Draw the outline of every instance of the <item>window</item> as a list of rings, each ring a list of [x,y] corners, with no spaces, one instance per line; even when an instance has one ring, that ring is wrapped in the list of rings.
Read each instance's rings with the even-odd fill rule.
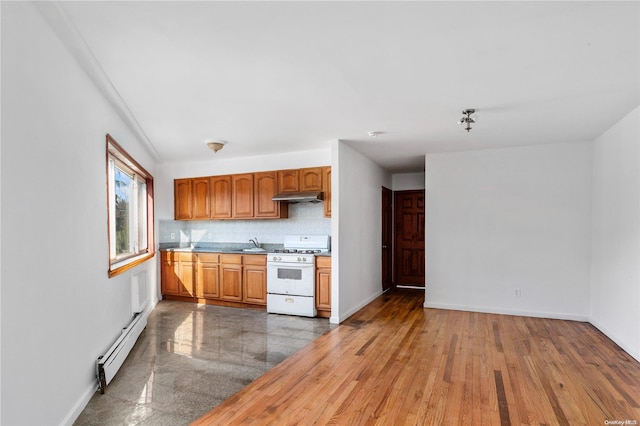
[[[108,225],[109,257],[109,277],[114,276],[143,262],[154,256],[153,239],[153,177],[132,158],[108,133],[107,138]]]

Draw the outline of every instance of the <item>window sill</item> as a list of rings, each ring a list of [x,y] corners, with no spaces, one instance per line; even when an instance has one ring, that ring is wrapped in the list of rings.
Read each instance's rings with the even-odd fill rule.
[[[151,253],[146,253],[136,256],[127,259],[116,263],[112,264],[108,272],[109,278],[116,276],[154,257],[155,252],[149,252]]]

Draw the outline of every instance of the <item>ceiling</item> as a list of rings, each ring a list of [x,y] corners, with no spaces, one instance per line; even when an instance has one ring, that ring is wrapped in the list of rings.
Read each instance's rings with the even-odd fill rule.
[[[223,138],[229,143],[216,157],[227,158],[329,148],[330,140],[341,139],[392,172],[423,171],[425,153],[592,140],[640,104],[640,3],[603,1],[521,2],[263,2],[176,2],[154,1],[130,2],[60,2],[107,76],[148,137],[163,162],[209,161],[214,154],[202,143],[205,138]],[[476,108],[478,120],[469,133],[456,124],[464,108]],[[374,138],[367,136],[370,130],[384,133]]]

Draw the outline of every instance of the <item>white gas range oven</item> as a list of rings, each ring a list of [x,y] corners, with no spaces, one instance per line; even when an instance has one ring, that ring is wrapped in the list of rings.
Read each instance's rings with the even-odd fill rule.
[[[330,247],[330,235],[286,235],[283,249],[272,252],[267,255],[267,312],[274,313],[315,317],[317,313],[315,305],[315,254],[328,252]]]

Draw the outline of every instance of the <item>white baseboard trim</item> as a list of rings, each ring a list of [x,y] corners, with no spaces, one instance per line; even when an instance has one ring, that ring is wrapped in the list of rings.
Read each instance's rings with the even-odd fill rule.
[[[330,319],[330,323],[339,324],[344,321],[349,317],[354,314],[365,306],[367,305],[384,293],[381,288],[380,290],[353,308],[343,314],[339,314],[339,316],[332,316]]]
[[[591,319],[589,322],[601,332],[605,335],[624,350],[628,354],[640,363],[640,352],[635,351],[630,348],[617,337],[611,330],[604,326],[596,320]]]
[[[581,315],[573,314],[551,312],[533,311],[510,309],[485,307],[462,305],[457,305],[442,303],[436,303],[425,301],[423,306],[426,308],[453,310],[474,312],[521,316],[544,318],[568,320],[583,322],[589,322],[589,317]]]
[[[60,424],[71,426],[75,422],[98,389],[97,380],[93,383],[86,389],[78,400],[71,409],[67,415]]]

